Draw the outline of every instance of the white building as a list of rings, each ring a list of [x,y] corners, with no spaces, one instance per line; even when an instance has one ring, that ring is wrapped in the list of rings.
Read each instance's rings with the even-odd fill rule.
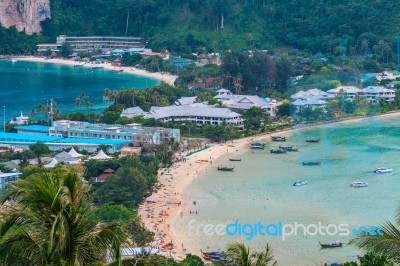
[[[317,98],[323,100],[327,100],[328,98],[328,93],[321,90],[314,88],[316,89],[312,89],[305,91],[300,91],[290,96],[290,97],[292,100],[309,98],[309,97],[313,98]]]
[[[275,117],[277,107],[282,104],[276,100],[272,100],[268,98],[262,98],[258,96],[252,95],[234,95],[231,91],[224,89],[217,90],[218,94],[214,98],[219,100],[222,104],[225,107],[233,109],[248,109],[252,107],[258,107],[264,109],[266,109],[270,116]]]
[[[121,117],[125,117],[132,118],[137,115],[143,115],[147,118],[153,118],[165,122],[192,122],[197,124],[198,126],[207,124],[214,125],[219,125],[224,122],[229,125],[240,127],[243,127],[243,120],[240,114],[234,112],[227,108],[218,108],[209,106],[199,103],[193,104],[177,106],[157,107],[152,106],[149,112],[145,112],[136,106],[134,110],[126,109],[121,113]]]
[[[327,102],[317,97],[308,97],[304,98],[299,98],[292,102],[293,105],[296,106],[296,112],[300,112],[305,108],[313,108],[311,109],[320,108],[325,108]]]
[[[362,95],[363,93],[362,89],[359,88],[354,86],[341,86],[336,88],[328,90],[327,93],[330,95],[327,97],[332,98],[342,96],[348,99],[353,99],[358,96]]]
[[[388,89],[384,87],[380,86],[368,86],[362,90],[363,92],[363,96],[370,100],[375,101],[381,98],[385,99],[387,101],[393,101],[395,97],[395,91],[391,89]]]
[[[29,122],[29,118],[28,116],[24,116],[22,112],[22,110],[20,116],[13,118],[10,122],[10,124],[22,125],[30,123]]]
[[[22,173],[4,173],[0,172],[0,191],[4,191],[12,182],[16,181],[21,174]]]

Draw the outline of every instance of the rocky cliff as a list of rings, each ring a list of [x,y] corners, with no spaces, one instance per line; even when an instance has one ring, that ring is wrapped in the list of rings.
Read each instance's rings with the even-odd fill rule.
[[[40,22],[50,17],[50,0],[0,0],[0,23],[2,26],[7,28],[11,26],[15,25],[19,32],[24,30],[28,34],[36,33],[40,33],[41,29]]]

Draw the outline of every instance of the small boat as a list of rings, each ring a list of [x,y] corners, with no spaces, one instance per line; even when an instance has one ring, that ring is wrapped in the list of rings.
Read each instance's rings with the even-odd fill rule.
[[[372,172],[377,173],[390,173],[394,170],[391,168],[384,167],[381,167],[377,168]]]
[[[74,67],[81,67],[83,65],[77,64],[75,64]]]
[[[279,146],[279,148],[285,150],[289,152],[297,152],[298,150],[298,148],[294,148],[291,146]]]
[[[279,149],[272,149],[271,148],[270,153],[275,154],[282,154],[286,153],[286,150],[278,148]]]
[[[249,149],[264,149],[265,145],[264,143],[257,142],[255,143],[251,143],[249,147],[251,148]]]
[[[233,171],[234,169],[234,167],[218,167],[217,170],[220,171]]]
[[[364,187],[368,187],[368,183],[362,182],[356,181],[358,182],[352,182],[354,183],[350,184],[350,187],[359,188]]]
[[[344,245],[341,242],[337,241],[335,242],[327,243],[323,244],[325,243],[320,243],[320,242],[318,243],[322,246],[320,247],[327,248],[334,248],[341,247]]]
[[[294,186],[302,186],[307,185],[307,181],[304,181],[298,180],[294,182],[293,185]]]
[[[274,141],[286,141],[286,137],[276,136],[271,136],[271,140]]]
[[[95,69],[103,69],[104,67],[100,65],[95,65],[97,66],[93,66],[90,68]]]
[[[229,262],[225,257],[225,253],[226,252],[217,250],[218,251],[206,252],[201,251],[202,257],[206,260],[214,262],[222,262],[224,263]]]
[[[313,143],[317,143],[321,140],[319,139],[306,139],[306,142]]]
[[[321,165],[321,161],[306,161],[301,163],[303,164],[301,165],[308,166],[314,166]]]
[[[12,63],[16,63],[17,61],[17,59],[12,59],[10,60]]]
[[[241,159],[239,159],[229,158],[230,161],[241,161]]]

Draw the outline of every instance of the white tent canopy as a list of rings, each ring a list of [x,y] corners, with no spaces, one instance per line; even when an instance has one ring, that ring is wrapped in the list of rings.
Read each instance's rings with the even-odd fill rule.
[[[75,158],[78,158],[83,156],[83,155],[79,153],[72,147],[70,151],[69,150],[68,154]]]
[[[56,156],[56,159],[60,162],[71,164],[78,164],[80,160],[77,158],[75,158],[68,153],[64,151],[62,152]]]
[[[56,158],[52,158],[54,159],[49,163],[46,165],[44,165],[44,168],[54,168],[58,163],[58,162]]]
[[[99,160],[105,160],[113,158],[105,154],[103,150],[100,150],[98,154],[90,159]]]

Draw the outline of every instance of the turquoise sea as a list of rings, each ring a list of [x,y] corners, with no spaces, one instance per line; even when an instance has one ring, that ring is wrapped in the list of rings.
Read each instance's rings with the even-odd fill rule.
[[[29,115],[31,109],[36,108],[36,110],[39,103],[46,105],[48,100],[52,98],[57,102],[57,107],[64,113],[72,112],[79,110],[75,106],[74,99],[79,96],[82,92],[89,96],[89,101],[93,102],[93,107],[91,111],[103,109],[106,105],[103,101],[102,97],[105,88],[113,89],[130,88],[144,89],[147,86],[153,86],[159,83],[159,81],[152,79],[134,75],[122,73],[113,73],[107,70],[76,67],[58,64],[29,62],[19,61],[15,63],[5,60],[0,60],[0,107],[5,106],[7,123],[13,117],[19,115],[21,111],[26,115]],[[3,118],[3,108],[0,109],[1,118]],[[86,110],[83,104],[81,111]],[[1,124],[3,124],[3,119],[1,119]]]
[[[393,220],[400,202],[400,142],[400,118],[373,117],[351,123],[340,123],[293,131],[288,136],[288,141],[281,143],[277,142],[267,143],[265,150],[239,150],[234,156],[243,160],[239,162],[230,162],[226,156],[213,163],[213,167],[199,174],[198,178],[184,193],[185,202],[188,202],[182,217],[177,218],[175,229],[178,238],[183,240],[188,249],[195,251],[225,248],[228,243],[234,241],[243,242],[252,249],[261,251],[267,242],[272,246],[280,265],[318,265],[327,262],[355,260],[355,256],[363,253],[351,246],[333,249],[321,249],[318,242],[330,242],[338,240],[345,243],[356,235],[346,236],[292,236],[283,241],[280,237],[266,236],[257,236],[248,241],[242,236],[207,236],[203,233],[198,234],[193,231],[189,234],[188,225],[194,219],[193,225],[206,224],[229,224],[237,221],[242,224],[262,222],[266,224],[280,222],[285,223],[320,224],[348,224],[350,229],[364,225],[368,226],[377,225],[387,220]],[[299,148],[299,152],[283,154],[270,154],[269,149],[276,147],[280,144]],[[376,174],[372,171],[377,167],[392,167],[394,173],[384,174]],[[321,166],[302,166],[302,160],[322,160]],[[352,188],[348,185],[355,181],[363,181],[370,185],[366,188]],[[234,172],[218,172],[216,166],[235,166]],[[301,187],[292,187],[293,182],[298,179],[306,180],[308,185]],[[305,143],[306,138],[321,138],[320,143]],[[189,210],[198,211],[197,215],[189,215]]]

